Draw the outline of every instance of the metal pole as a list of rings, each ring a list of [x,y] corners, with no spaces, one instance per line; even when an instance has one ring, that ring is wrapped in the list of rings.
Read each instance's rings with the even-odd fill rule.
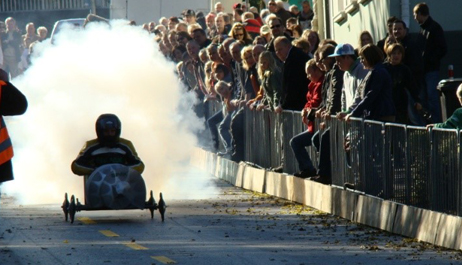
[[[92,0],[92,5],[91,9],[92,9],[91,13],[96,15],[96,0]]]

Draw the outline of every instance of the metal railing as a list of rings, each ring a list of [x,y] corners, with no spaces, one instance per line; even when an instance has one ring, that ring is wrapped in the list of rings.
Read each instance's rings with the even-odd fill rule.
[[[425,127],[408,126],[399,124],[378,122],[353,118],[348,123],[332,118],[325,123],[330,131],[330,149],[332,184],[338,186],[342,186],[347,182],[355,185],[355,189],[370,195],[405,204],[446,213],[462,216],[462,159],[460,145],[462,136],[458,130],[434,129],[427,131]],[[284,111],[281,115],[268,111],[255,112],[247,109],[245,113],[245,125],[246,149],[245,160],[266,168],[284,165],[284,172],[293,173],[298,171],[298,166],[289,143],[291,138],[307,129],[301,121],[300,112]],[[312,146],[307,148],[315,167],[319,161],[317,150]],[[316,128],[319,129],[319,120],[316,120]]]
[[[0,12],[12,12],[33,11],[66,10],[89,9],[92,7],[92,0],[1,0],[0,8]],[[111,5],[109,0],[95,0],[96,7],[100,7],[107,8]]]

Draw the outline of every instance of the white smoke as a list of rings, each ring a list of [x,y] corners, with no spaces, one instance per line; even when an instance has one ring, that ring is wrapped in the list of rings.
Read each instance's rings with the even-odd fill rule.
[[[29,107],[25,115],[5,119],[16,151],[13,160],[15,180],[3,184],[3,192],[14,195],[24,204],[61,203],[65,192],[76,195],[83,202],[83,179],[71,172],[70,165],[85,142],[96,137],[94,126],[97,117],[104,113],[115,113],[122,122],[122,137],[132,141],[146,167],[143,177],[148,190],[153,190],[155,194],[162,191],[165,199],[195,198],[206,195],[207,179],[193,174],[188,174],[187,161],[197,141],[194,132],[201,128],[203,121],[196,117],[191,108],[195,98],[193,94],[185,92],[174,71],[175,65],[164,58],[152,36],[140,28],[127,25],[127,21],[113,21],[110,27],[103,23],[92,23],[85,30],[69,28],[62,29],[53,43],[42,43],[35,46],[31,67],[21,76],[11,81],[28,97]]]

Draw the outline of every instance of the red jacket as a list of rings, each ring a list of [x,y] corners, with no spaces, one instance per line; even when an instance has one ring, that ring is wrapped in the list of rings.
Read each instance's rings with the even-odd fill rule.
[[[323,79],[324,81],[324,77],[323,75],[318,82],[310,82],[308,86],[308,91],[306,95],[307,102],[304,107],[304,109],[316,109],[321,104],[322,98],[321,94]],[[312,121],[308,121],[307,128],[310,133],[314,133],[314,122]]]

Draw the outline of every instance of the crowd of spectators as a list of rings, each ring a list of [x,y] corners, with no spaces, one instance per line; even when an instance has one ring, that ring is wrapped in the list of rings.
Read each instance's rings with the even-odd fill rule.
[[[436,94],[437,74],[440,62],[447,50],[442,27],[431,18],[428,6],[424,3],[417,4],[413,10],[415,20],[420,24],[421,30],[417,38],[409,38],[406,22],[391,16],[387,21],[388,34],[376,44],[370,32],[364,30],[359,34],[357,45],[338,43],[332,39],[321,39],[317,32],[312,29],[311,24],[314,14],[308,1],[302,1],[302,11],[295,4],[286,10],[282,1],[270,0],[262,11],[239,2],[234,4],[232,10],[225,10],[219,1],[208,14],[188,9],[183,12],[181,17],[161,18],[158,22],[143,23],[142,28],[150,32],[165,57],[176,63],[178,77],[188,89],[196,94],[199,102],[195,107],[196,114],[206,120],[205,125],[212,138],[211,151],[239,162],[244,159],[244,112],[246,108],[255,111],[267,110],[279,114],[285,110],[300,111],[302,120],[307,126],[307,131],[293,137],[290,144],[299,165],[299,172],[294,172],[295,176],[312,179],[324,183],[330,183],[330,131],[325,120],[333,118],[349,121],[352,116],[385,122],[393,122],[423,126],[430,123],[441,122],[441,115]],[[1,29],[2,51],[1,67],[14,77],[27,67],[27,63],[22,66],[21,55],[35,43],[46,37],[46,29],[39,28],[36,34],[33,22],[26,25],[26,34],[22,35],[11,17],[5,21],[6,29]],[[314,145],[320,153],[319,164],[316,168],[304,147]],[[222,103],[222,109],[209,116],[209,105],[213,100]],[[319,128],[315,128],[314,119],[321,119]],[[282,171],[282,165],[275,165],[273,171]],[[284,132],[284,122],[278,130]],[[219,146],[225,147],[219,152]]]
[[[36,29],[34,23],[30,22],[26,24],[25,31],[19,29],[14,18],[9,16],[4,22],[0,22],[0,39],[1,43],[0,56],[0,80],[8,81],[9,79],[17,76],[24,72],[30,66],[30,55],[35,44],[44,40],[47,38],[48,32],[47,28],[42,26]]]
[[[296,5],[285,10],[283,1],[269,0],[266,8],[261,10],[238,3],[228,13],[219,2],[209,14],[196,13],[192,10],[185,10],[182,17],[162,18],[158,26],[153,22],[143,26],[155,35],[162,53],[176,63],[179,78],[188,88],[196,93],[200,103],[196,107],[197,114],[205,118],[207,127],[212,137],[212,151],[236,161],[242,160],[244,155],[244,118],[243,111],[246,107],[254,111],[266,110],[279,113],[285,110],[300,111],[302,120],[307,126],[307,131],[293,137],[290,144],[299,165],[299,172],[294,172],[295,176],[312,179],[324,183],[330,183],[330,167],[329,128],[323,120],[334,118],[349,121],[352,116],[373,120],[423,126],[430,123],[441,122],[441,114],[434,98],[436,92],[435,75],[439,68],[440,61],[447,51],[442,27],[431,18],[428,6],[424,3],[417,4],[413,10],[415,20],[421,25],[421,31],[417,38],[410,38],[406,24],[398,18],[392,17],[387,20],[388,34],[376,44],[370,32],[364,30],[359,34],[357,45],[337,42],[331,39],[321,40],[317,32],[311,29],[311,22],[314,14],[308,1],[303,1],[301,12]],[[313,144],[320,153],[319,165],[315,168],[305,147]],[[208,117],[210,101],[222,102],[223,109]],[[315,118],[321,119],[320,128],[315,128]],[[281,171],[282,167],[278,165],[272,170]],[[224,149],[219,153],[220,142]]]

